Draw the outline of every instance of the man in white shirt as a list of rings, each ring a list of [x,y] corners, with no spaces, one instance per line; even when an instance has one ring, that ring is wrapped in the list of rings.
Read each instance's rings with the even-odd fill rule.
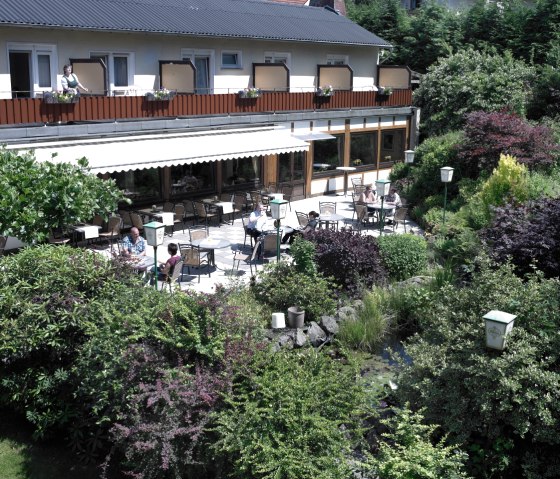
[[[248,223],[246,228],[248,233],[255,239],[259,237],[265,224],[267,220],[266,211],[266,207],[262,203],[258,203],[254,211],[250,214]]]

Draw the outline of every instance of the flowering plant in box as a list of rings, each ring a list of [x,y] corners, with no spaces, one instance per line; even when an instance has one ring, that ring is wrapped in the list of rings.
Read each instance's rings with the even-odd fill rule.
[[[318,87],[316,92],[317,96],[322,96],[329,97],[334,95],[334,89],[331,84],[326,86],[322,86]]]
[[[242,98],[256,98],[260,97],[261,93],[261,89],[254,87],[249,87],[239,91],[239,97]]]
[[[75,103],[79,100],[79,96],[74,93],[69,92],[65,93],[61,91],[54,91],[50,92],[46,92],[44,95],[44,101],[47,103]]]
[[[151,92],[146,93],[146,98],[150,101],[167,101],[172,99],[175,95],[175,91],[171,91],[165,88],[160,88],[162,89],[158,89]]]
[[[380,95],[384,95],[388,96],[392,94],[393,93],[393,89],[390,87],[379,86],[378,89],[378,94]]]

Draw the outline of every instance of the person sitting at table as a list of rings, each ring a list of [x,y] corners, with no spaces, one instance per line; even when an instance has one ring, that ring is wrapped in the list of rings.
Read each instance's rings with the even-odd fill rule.
[[[168,243],[168,252],[170,256],[165,262],[159,262],[161,263],[158,267],[158,280],[163,281],[167,280],[168,275],[172,273],[173,269],[178,261],[182,258],[178,253],[178,245],[174,243]]]
[[[146,256],[146,244],[144,238],[140,236],[139,229],[133,226],[130,230],[130,234],[126,236],[122,243],[123,249],[122,254],[125,256]]]
[[[372,190],[372,186],[371,185],[367,185],[365,189],[361,194],[358,201],[362,204],[372,204],[376,202],[376,193]]]
[[[261,234],[263,228],[267,221],[266,208],[262,203],[258,203],[254,211],[250,214],[248,223],[246,227],[247,232],[253,239],[257,240]]]
[[[308,223],[303,229],[299,230],[294,230],[290,233],[286,233],[282,239],[282,243],[285,244],[285,243],[292,244],[295,236],[297,235],[301,236],[316,229],[319,223],[319,214],[313,210],[308,213]]]
[[[385,196],[385,201],[389,203],[393,203],[396,207],[400,207],[401,205],[401,200],[395,188],[391,188],[389,194]]]

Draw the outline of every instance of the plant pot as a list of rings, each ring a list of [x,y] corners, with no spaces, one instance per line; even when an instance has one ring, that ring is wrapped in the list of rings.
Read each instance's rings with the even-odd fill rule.
[[[304,310],[297,306],[293,306],[288,308],[288,319],[287,324],[289,328],[302,328],[304,324],[305,312]]]

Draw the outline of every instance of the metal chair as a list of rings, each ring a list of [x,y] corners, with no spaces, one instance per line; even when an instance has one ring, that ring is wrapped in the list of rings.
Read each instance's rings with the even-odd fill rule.
[[[170,202],[165,202],[163,206],[163,212],[173,212],[174,210],[174,204]]]
[[[115,239],[119,240],[121,236],[122,222],[122,218],[119,216],[111,216],[108,221],[107,226],[107,230],[99,232],[100,241],[106,240],[110,244],[111,252],[113,251],[114,241]],[[117,243],[119,251],[120,253],[120,247],[119,243]]]
[[[197,216],[196,211],[193,200],[185,200],[184,199],[183,204],[185,208],[184,220],[185,224],[188,221],[192,220],[194,224],[197,220]]]
[[[144,229],[143,222],[141,216],[137,213],[131,212],[130,214],[130,218],[132,222],[133,227],[136,227],[139,231],[142,236]]]
[[[64,245],[70,242],[71,240],[65,233],[63,227],[58,227],[60,228],[55,228],[50,230],[49,236],[48,238],[49,244],[60,245]]]
[[[174,215],[173,234],[175,230],[176,225],[181,224],[183,233],[184,233],[185,225],[185,208],[184,204],[181,203],[175,204]]]
[[[249,254],[241,250],[234,250],[233,265],[232,271],[239,271],[240,262],[243,261],[248,264],[249,264],[250,268],[251,275],[253,275],[253,261],[255,260],[256,252],[256,246]],[[255,262],[255,274],[257,271],[257,265]],[[237,267],[235,266],[237,261]]]
[[[173,289],[172,287],[174,283],[179,283],[179,281],[183,275],[183,260],[181,259],[176,262],[174,266],[172,266],[171,270],[164,280],[161,281],[161,290],[163,291],[165,285],[169,285],[169,292],[172,293]],[[181,287],[179,285],[179,290]]]
[[[220,201],[225,202],[232,202],[232,197],[233,197],[232,193],[229,193],[225,192],[220,194]]]
[[[206,204],[202,202],[194,202],[195,209],[197,216],[198,222],[202,223],[203,219],[207,229],[209,225],[209,221],[213,218],[217,219],[218,226],[220,225],[218,212],[211,212]]]
[[[327,214],[336,214],[336,202],[319,202],[319,213],[320,215]]]
[[[282,191],[284,200],[288,201],[288,204],[291,212],[291,201],[293,193],[293,187],[290,185],[285,185],[282,187]]]
[[[364,185],[363,180],[363,178],[359,177],[352,177],[351,180],[353,187],[359,186],[363,186]]]
[[[355,204],[356,214],[356,229],[359,235],[363,231],[364,227],[367,227],[369,223],[369,214],[367,206],[364,204]]]
[[[406,232],[406,217],[408,212],[408,208],[404,207],[399,207],[396,211],[393,218],[392,217],[393,223],[393,232],[398,226],[399,222],[402,222],[404,228],[405,234]]]
[[[298,223],[301,229],[305,228],[307,225],[309,221],[309,217],[308,214],[301,212],[296,211],[296,215],[298,220]]]
[[[203,257],[199,248],[195,246],[191,245],[179,244],[180,253],[183,259],[183,263],[182,267],[188,267],[188,274],[190,274],[190,269],[195,267],[198,271],[198,281],[200,284],[200,270],[202,267],[206,267],[208,271],[208,275],[210,278],[210,271],[208,257]]]

